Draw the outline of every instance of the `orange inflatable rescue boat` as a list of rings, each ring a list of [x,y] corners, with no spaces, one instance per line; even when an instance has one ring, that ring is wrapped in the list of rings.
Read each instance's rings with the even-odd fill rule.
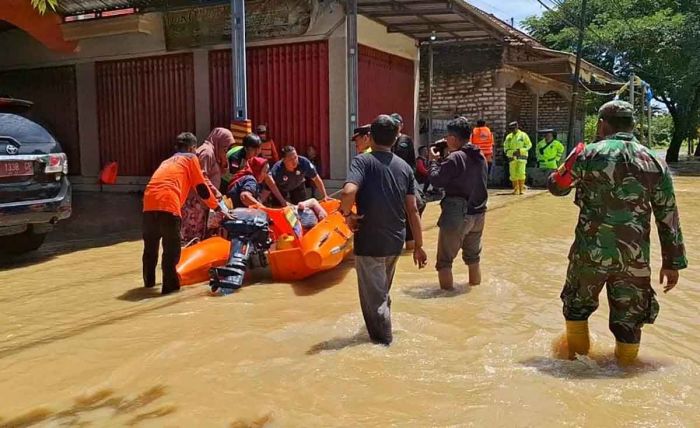
[[[245,230],[248,237],[259,234],[253,238],[243,239],[237,246],[236,239],[229,240],[219,237],[213,237],[183,249],[177,270],[182,286],[192,285],[212,279],[212,272],[226,269],[214,269],[224,266],[231,268],[233,256],[237,254],[246,259],[245,263],[254,267],[269,266],[274,281],[294,281],[306,278],[316,273],[334,268],[342,262],[352,249],[352,233],[338,209],[340,205],[339,199],[319,202],[328,215],[307,231],[303,231],[294,206],[278,209],[262,207],[254,209],[234,209],[234,217],[245,218],[249,224],[256,223],[258,228],[241,225],[234,231],[229,231],[229,235]],[[258,256],[249,262],[247,257],[251,253]],[[260,235],[263,231],[267,236],[267,243]],[[245,272],[245,266],[240,267]]]

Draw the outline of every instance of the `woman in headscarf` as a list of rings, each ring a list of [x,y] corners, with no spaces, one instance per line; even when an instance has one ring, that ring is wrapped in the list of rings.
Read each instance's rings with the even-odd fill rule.
[[[245,167],[234,175],[227,192],[227,196],[231,199],[234,208],[248,207],[256,205],[263,205],[259,199],[261,191],[260,184],[263,183],[268,175],[269,167],[268,161],[264,158],[259,157],[255,157],[248,160]]]
[[[223,128],[215,128],[201,145],[197,148],[196,153],[205,176],[209,181],[208,185],[212,193],[220,199],[221,195],[218,190],[221,183],[222,174],[228,166],[226,152],[235,141],[230,130]],[[184,245],[196,238],[203,239],[207,237],[207,226],[208,208],[200,200],[195,193],[190,193],[182,210],[181,243]]]

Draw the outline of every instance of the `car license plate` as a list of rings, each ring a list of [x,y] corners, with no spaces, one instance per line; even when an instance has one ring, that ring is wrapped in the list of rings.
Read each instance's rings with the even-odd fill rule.
[[[34,174],[33,161],[0,161],[0,177],[28,176],[30,176]]]

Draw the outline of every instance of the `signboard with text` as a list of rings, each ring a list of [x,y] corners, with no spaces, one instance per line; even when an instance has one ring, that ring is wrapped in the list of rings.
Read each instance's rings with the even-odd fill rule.
[[[226,43],[230,42],[231,30],[230,5],[217,5],[169,11],[164,13],[163,18],[166,46],[167,50],[178,50]],[[253,0],[246,2],[246,40],[251,41],[275,38],[300,36],[307,32],[310,24],[313,6],[311,0]]]

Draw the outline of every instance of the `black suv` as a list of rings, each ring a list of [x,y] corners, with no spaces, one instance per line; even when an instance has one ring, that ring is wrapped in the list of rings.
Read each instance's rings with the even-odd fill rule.
[[[67,158],[60,145],[49,131],[36,122],[28,118],[26,114],[32,106],[31,102],[7,98],[0,98],[0,253],[20,253],[35,250],[41,246],[47,234],[58,221],[71,217],[71,187],[67,177],[68,167]]]

